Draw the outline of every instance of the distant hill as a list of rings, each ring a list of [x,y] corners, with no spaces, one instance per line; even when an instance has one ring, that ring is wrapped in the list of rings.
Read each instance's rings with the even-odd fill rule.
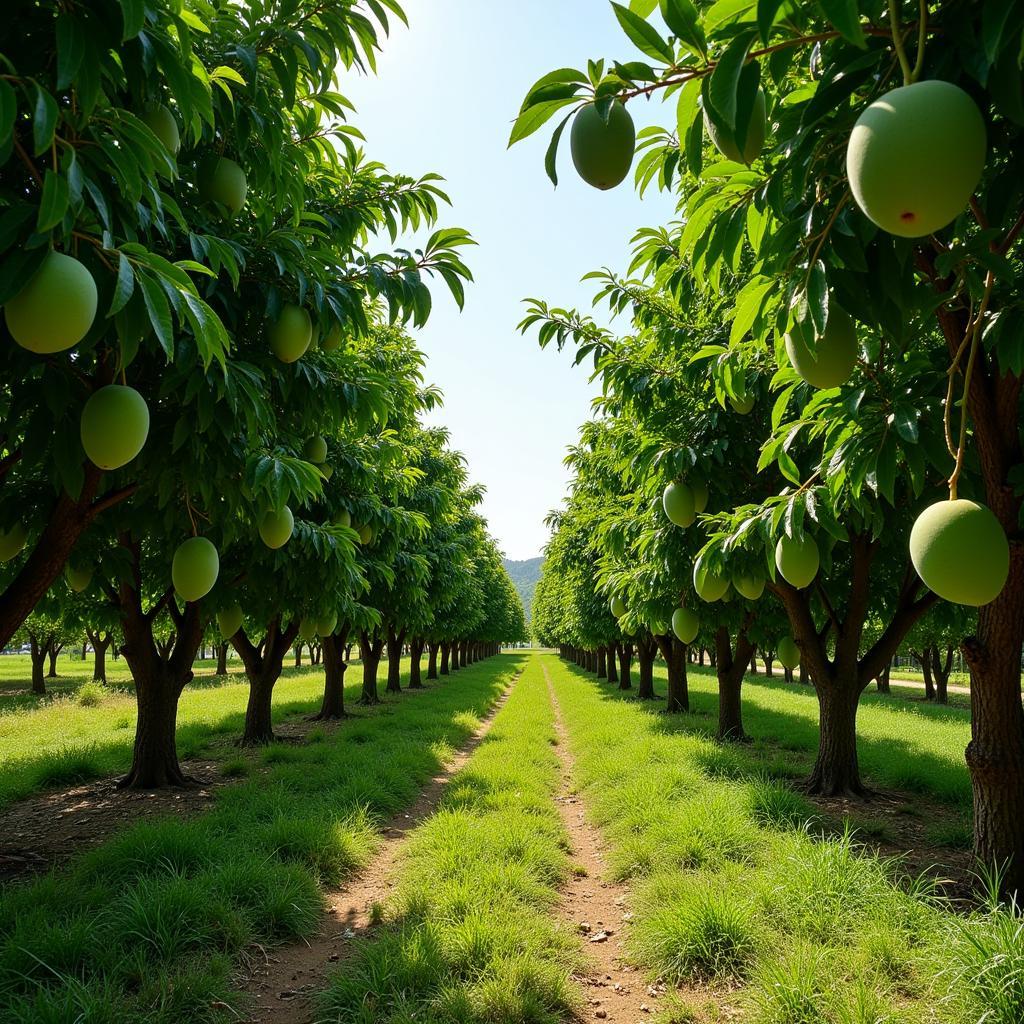
[[[504,559],[504,566],[517,590],[521,599],[528,624],[531,617],[531,609],[534,590],[539,579],[544,558],[538,557],[521,561]]]

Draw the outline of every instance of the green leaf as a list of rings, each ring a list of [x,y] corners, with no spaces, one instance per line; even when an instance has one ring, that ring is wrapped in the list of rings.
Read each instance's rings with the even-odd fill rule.
[[[108,317],[114,316],[124,308],[134,292],[135,282],[134,270],[130,261],[124,253],[119,253],[118,275],[114,293],[108,313]]]
[[[754,38],[754,32],[746,31],[733,38],[722,55],[710,77],[707,95],[709,101],[720,121],[730,129],[735,129],[740,79],[741,74]]]
[[[545,75],[530,88],[520,110],[520,113],[539,103],[561,98],[569,93],[550,95],[549,92],[553,87],[563,89],[574,86],[585,85],[587,81],[586,76],[580,71],[569,68],[562,68],[551,72]]]
[[[568,122],[571,114],[566,116],[558,126],[553,134],[545,155],[545,171],[556,188],[558,183],[557,172],[557,152],[561,137]]]
[[[826,272],[823,262],[819,259],[810,270],[807,283],[807,303],[816,336],[820,336],[824,333],[828,311],[828,285]]]
[[[67,181],[63,176],[48,169],[45,173],[44,183],[38,212],[36,230],[40,232],[45,232],[61,223],[68,208],[69,200],[69,193]]]
[[[668,42],[662,38],[659,32],[643,18],[613,0],[612,7],[625,34],[642,52],[655,59],[670,65],[674,64],[674,55]]]
[[[666,24],[677,39],[693,52],[706,59],[707,53],[706,36],[700,23],[698,13],[691,0],[660,0],[660,9]]]
[[[850,42],[859,47],[863,48],[866,44],[866,38],[861,24],[857,0],[820,0],[820,4],[827,18],[838,31]]]
[[[147,273],[139,272],[138,279],[152,327],[169,361],[173,361],[174,351],[173,328],[168,300],[158,280]]]
[[[701,83],[699,79],[691,79],[680,91],[677,107],[677,137],[682,143],[686,136],[697,115],[699,107],[699,99],[701,91]]]
[[[59,109],[54,97],[36,83],[36,99],[33,117],[33,153],[37,156],[47,151],[52,144],[59,115]]]
[[[145,22],[145,0],[119,0],[122,13],[123,27],[122,42],[132,39],[140,33]]]
[[[559,110],[576,101],[573,97],[559,100],[552,100],[529,108],[521,113],[514,123],[508,145],[509,147],[533,134],[549,120]]]
[[[0,80],[0,146],[6,145],[10,139],[15,119],[17,115],[17,96],[12,86],[4,80]]]
[[[911,444],[917,444],[919,439],[918,421],[919,415],[918,411],[912,407],[905,405],[897,405],[893,419],[897,432],[903,440]]]
[[[762,41],[768,43],[771,29],[774,25],[777,12],[782,5],[783,0],[758,0],[757,9],[757,20],[758,28]]]
[[[74,17],[66,13],[58,14],[56,31],[57,43],[57,89],[62,90],[68,87],[75,79],[84,55],[84,43],[80,28]]]

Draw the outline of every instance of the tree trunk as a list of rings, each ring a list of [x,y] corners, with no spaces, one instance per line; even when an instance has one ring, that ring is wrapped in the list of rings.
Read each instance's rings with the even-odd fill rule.
[[[104,639],[100,634],[96,634],[95,638],[91,639],[94,653],[94,669],[93,680],[105,684],[107,683],[106,670],[106,653],[111,641],[110,634]]]
[[[607,648],[603,646],[597,649],[597,656],[596,674],[599,679],[608,679],[607,662]]]
[[[619,684],[619,678],[617,666],[617,661],[619,644],[617,642],[609,645],[606,654],[606,666],[607,678],[610,683],[615,684]]]
[[[666,712],[673,713],[689,711],[687,668],[688,654],[687,647],[676,636],[667,634],[654,638],[666,662],[668,678]]]
[[[931,645],[926,645],[921,652],[912,652],[914,656],[919,662],[921,666],[924,679],[925,689],[925,699],[930,701],[935,699],[935,690],[932,673]]]
[[[133,666],[138,713],[131,770],[118,784],[120,788],[139,790],[187,786],[190,782],[181,769],[176,750],[176,717],[179,698],[183,686],[164,662],[150,675],[144,675]]]
[[[294,666],[298,668],[302,666],[302,655],[304,643],[301,641],[296,644],[294,651],[295,658],[294,661]]]
[[[627,690],[631,689],[631,664],[634,650],[632,642],[619,642],[617,651],[619,666],[619,690]]]
[[[217,646],[217,665],[216,674],[219,676],[227,676],[227,657],[228,645],[226,641],[221,641]]]
[[[183,612],[179,611],[174,598],[170,600],[169,611],[176,625],[174,646],[166,655],[161,654],[153,638],[152,620],[143,613],[140,596],[131,583],[123,580],[117,593],[124,643],[121,649],[134,679],[137,707],[137,719],[132,765],[127,775],[119,781],[118,787],[130,789],[151,789],[172,786],[182,787],[190,784],[179,763],[176,748],[176,714],[181,691],[194,678],[192,669],[202,638],[202,624],[197,604],[187,603]],[[120,541],[138,565],[138,546],[122,535]]]
[[[445,676],[450,674],[450,668],[449,666],[451,650],[451,645],[446,642],[442,642],[441,647],[441,662],[439,671],[441,676]]]
[[[745,670],[754,657],[754,649],[747,636],[750,618],[737,633],[734,651],[727,627],[721,626],[715,633],[716,656],[716,666],[719,694],[719,740],[737,741],[746,739],[742,718],[742,686]]]
[[[345,642],[349,626],[342,626],[334,635],[322,638],[323,660],[325,672],[324,693],[321,709],[312,720],[339,720],[346,717],[344,701],[344,676],[348,666],[344,658]]]
[[[409,644],[410,660],[409,689],[416,689],[423,688],[421,673],[421,661],[425,643],[423,639],[418,637],[414,637]]]
[[[299,624],[297,619],[285,627],[279,614],[268,625],[263,641],[258,647],[253,645],[243,627],[232,637],[232,642],[244,664],[249,685],[249,692],[243,734],[239,742],[244,746],[269,744],[274,740],[272,721],[272,701],[273,689],[282,672],[284,660],[297,635]]]
[[[888,664],[878,676],[876,680],[877,687],[877,691],[888,695],[891,691],[890,684],[890,674],[891,670]]]
[[[656,699],[653,682],[653,666],[657,648],[656,640],[648,634],[637,638],[636,643],[636,650],[639,668],[638,698],[642,700],[651,700]]]
[[[937,703],[944,705],[948,703],[948,680],[952,668],[955,650],[951,646],[947,648],[944,663],[941,659],[939,649],[937,645],[932,646],[933,673],[935,681],[935,698]]]
[[[768,652],[762,652],[762,659],[764,666],[764,672],[765,676],[770,678],[773,677],[773,666],[774,658],[772,654]]]
[[[428,667],[426,679],[430,680],[434,680],[438,678],[438,655],[440,644],[431,641],[428,645]]]
[[[363,631],[361,638],[362,665],[363,669],[361,704],[372,705],[380,702],[377,686],[377,677],[379,665],[383,651],[383,638],[376,632],[371,636]]]
[[[405,630],[401,630],[397,633],[389,626],[387,630],[387,645],[388,667],[386,692],[399,694],[402,690],[401,685],[401,655],[404,644]]]
[[[856,720],[861,690],[857,679],[838,679],[816,687],[819,705],[820,727],[819,745],[816,762],[808,783],[809,792],[816,795],[864,797],[867,792],[860,779],[857,749]]]
[[[30,653],[32,668],[32,693],[39,695],[45,695],[47,691],[45,683],[45,665],[48,646],[45,642],[42,646],[34,636],[30,636]]]
[[[272,697],[274,686],[280,673],[274,673],[272,666],[267,666],[257,675],[249,676],[249,693],[245,717],[244,730],[240,745],[246,746],[265,745],[274,741],[272,717]]]
[[[754,675],[758,675],[758,669],[756,649],[752,649],[749,665],[750,674]]]
[[[47,651],[49,666],[47,674],[47,678],[53,679],[58,677],[56,668],[58,656],[64,645],[51,640],[50,644]]]
[[[464,641],[459,644],[459,667],[462,668],[466,667],[467,663],[467,656],[468,642]]]

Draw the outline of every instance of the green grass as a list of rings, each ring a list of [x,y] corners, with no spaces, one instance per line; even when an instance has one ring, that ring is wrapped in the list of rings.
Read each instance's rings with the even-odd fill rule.
[[[858,751],[862,772],[868,785],[881,789],[899,789],[930,796],[945,803],[969,807],[972,799],[970,782],[964,760],[964,750],[970,738],[970,716],[967,710],[899,700],[868,691],[863,697],[858,715]],[[706,752],[705,769],[717,775],[752,773],[751,753],[772,775],[796,777],[809,773],[818,744],[818,709],[814,690],[759,676],[746,677],[743,692],[743,713],[745,729],[754,739],[753,749],[720,748]],[[692,714],[664,719],[663,726],[668,733],[677,728],[714,735],[717,729],[717,681],[712,669],[689,666],[688,675]],[[655,671],[656,690],[662,695],[666,690],[665,668],[660,662]]]
[[[50,874],[0,890],[0,1019],[6,1024],[116,1024],[193,1024],[238,1018],[218,1006],[231,1001],[231,970],[244,950],[307,934],[316,927],[322,907],[322,888],[339,882],[368,861],[376,847],[378,824],[407,805],[474,728],[523,663],[522,656],[504,656],[461,671],[440,686],[390,700],[321,735],[318,742],[286,746],[292,756],[272,763],[256,778],[219,790],[210,812],[188,820],[168,818],[135,825]],[[301,676],[284,684],[279,714],[301,701],[288,684],[301,682]],[[217,702],[232,686],[194,695]],[[238,712],[209,718],[235,728]],[[358,688],[354,683],[346,696],[354,701]]]
[[[545,1024],[565,1020],[578,1002],[568,977],[576,961],[574,940],[553,925],[549,913],[557,899],[557,888],[572,870],[565,851],[566,839],[553,799],[559,785],[559,762],[553,750],[553,716],[538,656],[530,658],[528,668],[475,754],[449,784],[436,813],[414,831],[395,874],[396,892],[382,914],[383,928],[359,944],[352,958],[331,980],[320,1001],[317,1021],[351,1024],[492,1024]]]
[[[634,919],[628,940],[632,956],[650,975],[679,983],[704,982],[722,1003],[751,1024],[1018,1024],[1024,1019],[1024,920],[1010,908],[992,905],[966,915],[955,914],[929,882],[904,878],[898,864],[875,857],[851,832],[837,835],[807,825],[814,808],[786,786],[786,761],[779,776],[772,777],[773,755],[760,730],[769,729],[772,741],[789,722],[799,752],[813,707],[802,693],[775,686],[747,686],[746,727],[760,740],[750,747],[722,746],[709,737],[707,678],[695,675],[698,714],[670,717],[548,657],[576,764],[576,780],[592,817],[609,842],[611,869],[631,886]],[[963,724],[927,708],[917,722],[897,706],[872,704],[865,715],[875,777],[900,775],[899,758],[943,758],[946,730]],[[676,1019],[688,1019],[685,990]]]
[[[136,701],[122,658],[108,688],[91,682],[92,664],[72,661],[60,664],[60,671],[66,674],[63,692],[12,706],[0,695],[0,808],[48,787],[77,783],[125,772],[130,765],[136,717]],[[226,677],[213,676],[214,662],[199,663],[196,680],[185,689],[179,704],[177,739],[179,756],[184,759],[207,754],[213,745],[241,734],[249,689],[244,675],[235,670]],[[274,690],[274,723],[294,715],[311,713],[319,708],[323,684],[323,666],[286,668]],[[10,663],[23,656],[3,656],[0,668],[8,673],[7,682],[12,686]],[[359,667],[351,667],[346,677],[353,685],[362,676]],[[380,663],[379,678],[386,678],[387,662]],[[403,665],[403,681],[408,677],[408,660]],[[67,671],[79,667],[78,677]]]

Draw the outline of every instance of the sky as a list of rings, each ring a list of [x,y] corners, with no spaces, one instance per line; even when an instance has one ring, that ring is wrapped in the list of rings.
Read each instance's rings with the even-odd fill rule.
[[[566,131],[559,160],[559,188],[554,189],[544,173],[543,158],[555,121],[529,139],[507,150],[509,130],[527,89],[542,75],[558,67],[584,67],[588,58],[638,59],[604,0],[404,0],[411,28],[395,25],[379,59],[377,77],[345,76],[342,90],[358,109],[352,120],[366,136],[367,153],[394,172],[418,175],[432,170],[442,175],[454,208],[442,212],[441,224],[467,228],[479,245],[463,252],[474,276],[462,314],[438,280],[431,320],[415,337],[428,358],[427,379],[444,391],[444,408],[430,418],[450,429],[452,447],[465,453],[471,478],[487,487],[482,511],[507,558],[524,559],[540,555],[549,535],[543,518],[562,502],[570,474],[563,461],[597,391],[585,366],[572,367],[572,353],[539,349],[535,334],[524,337],[517,330],[527,296],[590,312],[594,286],[579,280],[586,272],[606,266],[621,272],[628,267],[631,237],[638,226],[665,222],[673,214],[669,198],[650,191],[642,202],[628,180],[616,190],[603,193],[580,182],[572,168]],[[666,116],[658,102],[630,105],[639,128]],[[606,323],[605,310],[594,315]]]

